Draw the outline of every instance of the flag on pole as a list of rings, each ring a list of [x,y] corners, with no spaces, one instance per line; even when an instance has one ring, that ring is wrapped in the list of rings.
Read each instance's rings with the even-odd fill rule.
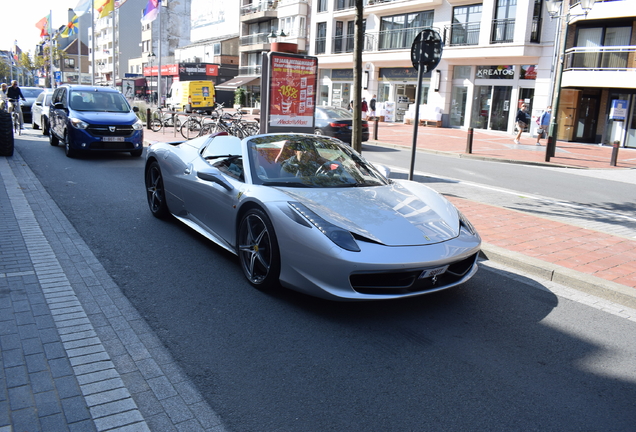
[[[72,35],[78,34],[79,17],[76,14],[73,18],[67,25],[61,33],[60,36],[64,38],[67,38]]]
[[[36,28],[40,29],[40,37],[48,36],[50,34],[48,30],[49,30],[49,28],[50,14],[40,20],[35,24]]]
[[[99,17],[102,18],[106,17],[109,13],[114,11],[114,0],[94,0],[94,7],[97,11],[99,13]]]
[[[89,11],[91,6],[91,0],[79,0],[77,5],[76,6],[73,10],[75,14],[79,17],[80,17]]]
[[[148,0],[148,2],[141,20],[142,26],[150,23],[156,19],[158,15],[159,11],[159,0]]]

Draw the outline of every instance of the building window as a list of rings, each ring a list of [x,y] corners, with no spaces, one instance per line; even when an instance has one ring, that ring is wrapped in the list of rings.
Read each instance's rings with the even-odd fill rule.
[[[541,20],[542,12],[542,8],[543,0],[535,0],[534,4],[532,25],[531,32],[530,42],[536,43],[540,43],[540,36],[542,24],[542,18]]]
[[[379,49],[382,50],[410,48],[415,37],[424,29],[429,28],[433,25],[433,11],[427,11],[416,13],[383,17],[381,19],[379,38]]]
[[[327,6],[328,1],[326,0],[318,0],[317,5],[317,12],[326,12],[328,8],[328,4]]]
[[[325,54],[326,50],[326,43],[327,25],[326,21],[321,23],[317,23],[316,41],[315,50],[315,54],[317,55],[321,54]]]
[[[477,5],[462,6],[453,8],[453,19],[451,27],[451,45],[477,45],[479,41],[480,24],[482,12],[482,4],[475,4]]]
[[[629,53],[622,50],[610,48],[613,47],[629,46],[631,38],[631,27],[626,26],[624,27],[610,27],[580,28],[578,30],[575,48],[568,50],[566,64],[568,68],[589,69],[623,69],[627,67]]]
[[[500,43],[513,42],[514,38],[515,19],[517,0],[497,0],[496,13],[495,19],[493,23],[491,38],[491,43]]]

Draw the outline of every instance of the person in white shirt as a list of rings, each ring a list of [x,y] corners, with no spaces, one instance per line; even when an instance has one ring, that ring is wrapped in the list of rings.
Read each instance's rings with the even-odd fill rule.
[[[1,85],[0,83],[0,111],[5,111],[7,108],[7,101],[8,99],[6,93],[7,89],[7,85],[6,83],[2,83]]]

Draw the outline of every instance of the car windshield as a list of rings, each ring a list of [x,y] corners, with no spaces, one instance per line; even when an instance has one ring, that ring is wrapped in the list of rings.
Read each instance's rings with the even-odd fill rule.
[[[332,108],[320,108],[315,111],[321,118],[342,119],[352,119],[352,113],[345,109],[341,108],[334,107]]]
[[[103,92],[91,90],[77,90],[71,92],[70,99],[70,108],[77,111],[117,112],[121,113],[130,112],[130,107],[125,98],[120,93],[112,92]]]
[[[25,98],[37,98],[39,94],[43,92],[45,90],[43,89],[42,89],[20,88],[22,93]]]
[[[377,186],[389,184],[388,180],[351,148],[331,138],[302,134],[277,134],[273,135],[261,135],[248,139],[248,151],[254,183],[271,186],[332,188],[339,187]]]

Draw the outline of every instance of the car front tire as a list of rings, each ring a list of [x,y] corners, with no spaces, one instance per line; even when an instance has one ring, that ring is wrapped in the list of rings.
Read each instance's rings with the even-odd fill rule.
[[[162,173],[158,162],[154,161],[147,167],[145,174],[145,182],[149,207],[152,214],[157,218],[164,219],[168,217],[170,213],[166,200],[166,195],[163,183]]]
[[[66,156],[70,158],[74,158],[77,157],[77,150],[73,149],[71,145],[71,140],[69,135],[68,132],[65,132],[64,139],[65,148],[65,152]]]
[[[45,116],[42,120],[42,134],[44,135],[48,135],[50,134],[49,130],[49,126],[48,121],[46,117]]]
[[[264,211],[255,208],[247,211],[241,220],[238,233],[238,243],[237,250],[242,269],[249,282],[254,286],[261,289],[270,289],[278,286],[280,273],[280,254],[273,226]]]

